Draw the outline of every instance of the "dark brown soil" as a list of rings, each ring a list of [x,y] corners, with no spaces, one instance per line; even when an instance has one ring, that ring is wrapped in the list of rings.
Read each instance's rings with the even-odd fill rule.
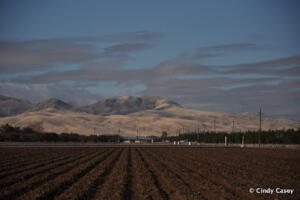
[[[133,199],[208,199],[300,199],[300,151],[295,149],[220,148],[136,147],[97,147],[75,148],[70,147],[60,148],[0,148],[0,199],[88,199],[118,199],[122,200]],[[249,188],[294,189],[294,194],[277,194],[274,190],[273,194],[264,194],[250,193]]]

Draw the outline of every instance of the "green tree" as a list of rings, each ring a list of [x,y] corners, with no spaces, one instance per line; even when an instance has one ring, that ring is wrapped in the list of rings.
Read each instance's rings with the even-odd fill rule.
[[[166,139],[168,137],[168,133],[166,131],[162,131],[161,139],[162,137],[162,139]]]

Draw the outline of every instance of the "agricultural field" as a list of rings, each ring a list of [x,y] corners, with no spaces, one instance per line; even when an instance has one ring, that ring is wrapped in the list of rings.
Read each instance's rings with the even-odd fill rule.
[[[300,199],[300,151],[295,149],[269,149],[247,148],[216,148],[166,147],[132,147],[59,147],[55,148],[45,147],[10,148],[6,147],[0,147],[0,199],[18,199],[22,200],[45,199],[145,199],[253,199]],[[274,189],[273,194],[262,194],[248,192],[251,188]],[[286,189],[294,189],[293,194],[280,194],[275,192],[275,188]]]

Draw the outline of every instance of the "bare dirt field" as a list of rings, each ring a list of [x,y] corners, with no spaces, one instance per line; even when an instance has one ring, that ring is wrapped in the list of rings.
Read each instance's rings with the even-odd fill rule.
[[[61,148],[33,147],[22,148],[0,147],[0,199],[20,199],[24,200],[45,199],[182,199],[300,199],[300,150],[294,149],[222,148],[201,148],[151,147],[65,147]],[[293,189],[293,194],[280,194],[281,189]],[[272,190],[273,194],[266,193]]]

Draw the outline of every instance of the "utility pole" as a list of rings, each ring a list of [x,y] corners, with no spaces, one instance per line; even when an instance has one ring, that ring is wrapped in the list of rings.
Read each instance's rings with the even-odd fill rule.
[[[261,124],[262,120],[262,109],[260,107],[259,117],[260,115],[259,121],[260,119],[259,123],[260,121],[259,126],[259,130],[261,133],[261,126],[262,122]]]
[[[214,120],[214,126],[213,124],[214,128],[214,132],[216,133],[216,120]]]
[[[261,145],[261,133],[262,127],[261,129],[262,123],[262,113],[263,115],[262,110],[260,107],[259,118],[259,148]]]
[[[232,126],[232,132],[234,132],[234,121],[233,119]]]

